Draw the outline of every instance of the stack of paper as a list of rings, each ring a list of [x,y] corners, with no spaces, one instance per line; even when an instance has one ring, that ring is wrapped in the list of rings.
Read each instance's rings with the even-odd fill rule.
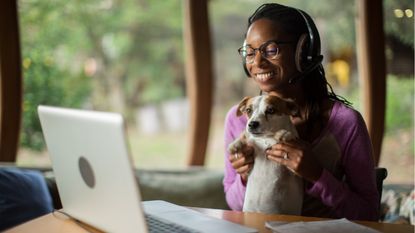
[[[329,220],[306,222],[276,222],[278,221],[272,222],[266,222],[265,226],[270,229],[275,233],[322,233],[320,232],[329,233],[380,233],[380,232],[371,228],[361,225],[352,222],[344,218],[343,219],[333,220]]]

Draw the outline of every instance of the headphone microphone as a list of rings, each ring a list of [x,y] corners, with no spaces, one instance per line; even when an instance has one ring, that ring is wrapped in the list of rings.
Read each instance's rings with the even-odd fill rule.
[[[320,55],[315,58],[316,61],[313,64],[308,67],[303,71],[300,72],[292,77],[288,80],[288,84],[294,84],[298,81],[299,81],[307,75],[313,71],[317,68],[321,66],[321,63],[323,59],[323,57],[324,56]]]

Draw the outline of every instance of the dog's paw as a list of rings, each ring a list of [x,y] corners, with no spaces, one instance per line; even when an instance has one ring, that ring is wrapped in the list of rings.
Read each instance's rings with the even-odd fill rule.
[[[277,131],[274,136],[274,137],[277,141],[281,141],[284,142],[292,140],[296,138],[294,134],[289,131],[288,131],[284,129]]]
[[[230,144],[229,144],[228,148],[228,152],[231,154],[232,154],[242,151],[246,144],[247,143],[239,138],[237,139]]]
[[[228,152],[231,154],[242,152],[248,145],[247,137],[246,137],[245,133],[242,133],[239,138],[238,138],[231,143],[229,144],[228,148]]]

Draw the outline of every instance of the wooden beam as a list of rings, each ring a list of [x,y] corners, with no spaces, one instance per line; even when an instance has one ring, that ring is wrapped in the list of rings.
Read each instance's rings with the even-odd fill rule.
[[[211,116],[212,100],[212,73],[211,44],[209,23],[208,14],[208,0],[184,0],[184,35],[186,59],[186,71],[187,93],[189,99],[190,109],[189,136],[188,165],[204,165],[208,140]]]
[[[16,160],[19,138],[19,133],[21,118],[22,84],[20,47],[17,2],[16,0],[4,0],[0,2],[0,162],[13,162]]]
[[[364,116],[372,142],[375,162],[378,165],[380,158],[384,130],[386,93],[386,73],[385,50],[385,44],[383,24],[383,6],[382,1],[355,0],[358,10],[357,26],[358,30],[357,36],[358,42],[358,65],[359,75],[362,87],[361,90],[361,95],[363,99],[363,106]]]

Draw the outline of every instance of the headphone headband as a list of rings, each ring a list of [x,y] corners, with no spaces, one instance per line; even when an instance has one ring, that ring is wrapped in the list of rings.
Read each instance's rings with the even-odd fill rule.
[[[304,20],[305,23],[308,30],[309,42],[308,51],[306,56],[307,62],[311,62],[313,60],[313,56],[314,40],[314,36],[313,29],[312,29],[308,19],[307,18],[302,10],[294,8],[297,10]],[[316,54],[319,55],[321,54]]]

